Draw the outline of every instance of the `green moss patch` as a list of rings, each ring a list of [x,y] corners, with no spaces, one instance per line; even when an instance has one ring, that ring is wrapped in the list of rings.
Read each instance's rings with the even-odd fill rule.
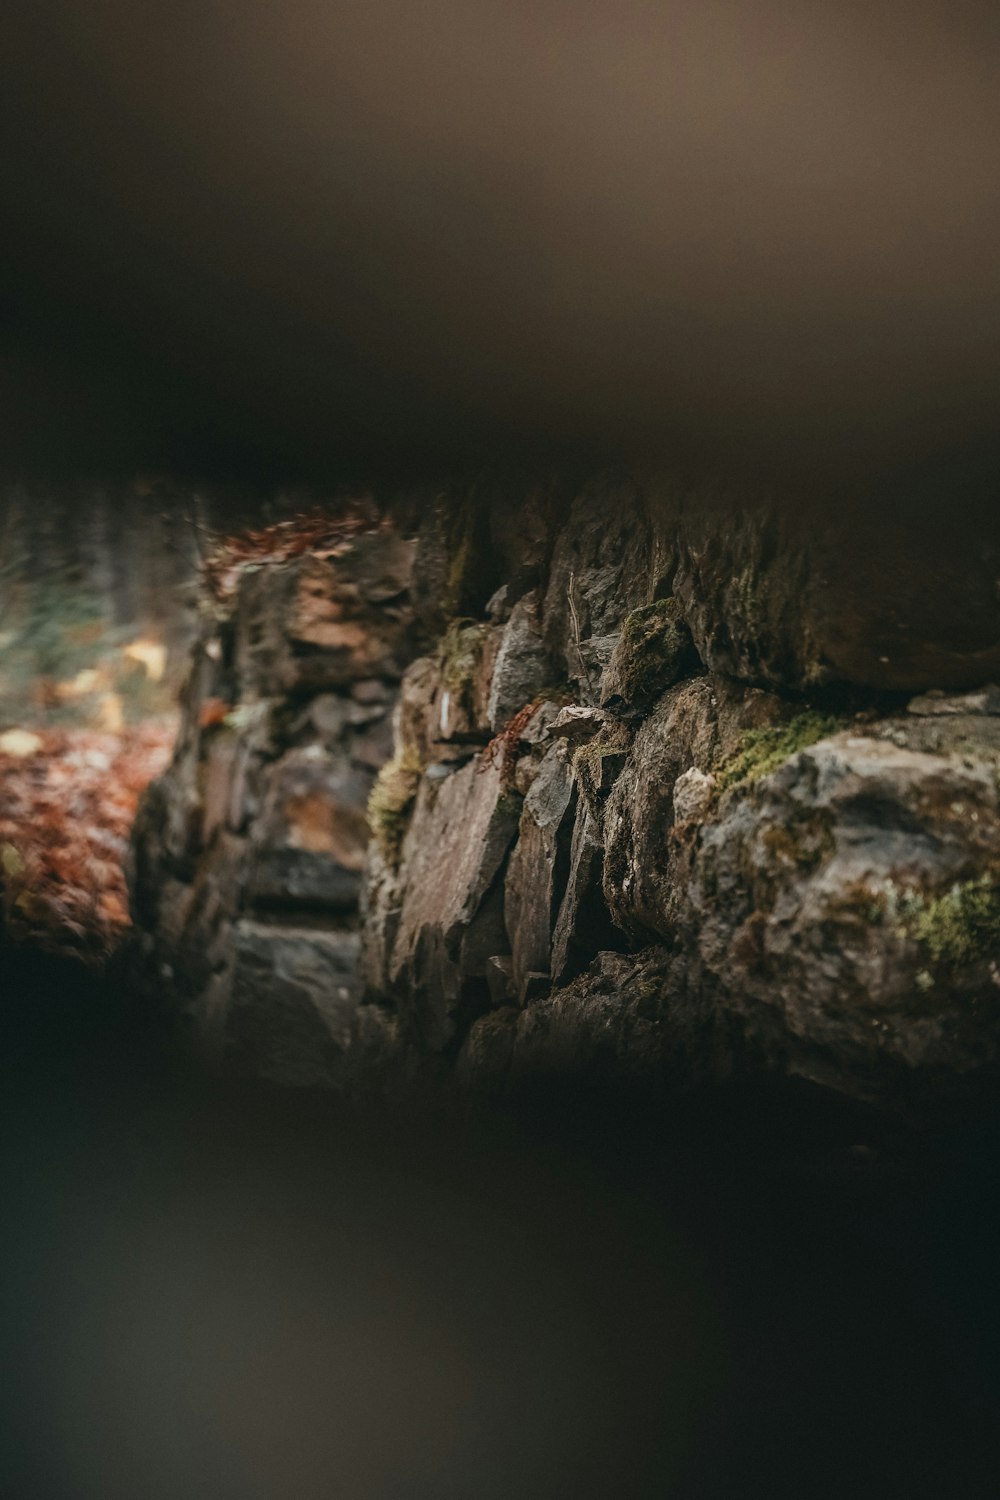
[[[410,819],[422,772],[421,764],[411,751],[399,751],[379,772],[368,801],[367,816],[373,839],[386,861],[394,867],[398,865],[402,844]]]
[[[934,961],[958,966],[973,963],[1000,953],[1000,884],[995,877],[985,876],[979,879],[956,884],[945,895],[930,901],[921,901],[910,916],[911,931],[926,946]]]
[[[573,754],[571,764],[579,786],[586,800],[593,809],[607,792],[624,765],[631,742],[631,736],[624,725],[609,724],[590,740],[578,747]]]
[[[441,641],[440,648],[441,677],[446,689],[454,695],[460,694],[471,685],[480,668],[482,650],[488,633],[488,627],[480,623],[466,619],[457,619],[450,622]]]
[[[793,755],[838,731],[843,723],[836,717],[809,710],[798,715],[784,725],[748,731],[743,737],[738,751],[719,767],[717,774],[720,786],[725,789],[740,784],[752,782],[775,771]]]
[[[658,696],[681,677],[695,659],[690,633],[680,614],[679,605],[675,598],[653,601],[633,611],[625,618],[619,639],[605,675],[604,704],[613,709],[616,704],[636,712],[648,708]]]

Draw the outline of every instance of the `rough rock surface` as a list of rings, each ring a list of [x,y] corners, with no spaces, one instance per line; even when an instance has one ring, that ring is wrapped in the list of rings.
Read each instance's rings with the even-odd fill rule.
[[[738,1016],[751,1043],[779,1065],[824,1083],[875,1093],[890,1083],[906,1088],[908,1074],[954,1081],[1000,1059],[1000,724],[996,719],[957,719],[933,722],[889,720],[857,730],[849,728],[793,755],[769,776],[732,789],[703,830],[690,866],[682,943],[693,955],[704,986],[719,1007]]]
[[[410,642],[409,588],[413,546],[390,530],[376,529],[355,535],[339,556],[245,569],[230,605],[207,608],[184,695],[182,726],[172,765],[146,795],[134,830],[131,878],[137,965],[147,986],[168,992],[189,1018],[201,1040],[242,1068],[284,1083],[313,1084],[333,1082],[350,1041],[359,992],[359,904],[369,831],[365,809],[378,770],[392,754],[391,716]]]
[[[506,931],[510,947],[511,980],[515,997],[523,1005],[533,981],[550,979],[553,965],[553,932],[564,895],[569,865],[573,818],[574,787],[572,775],[562,745],[557,742],[548,749],[525,796],[515,849],[511,855],[504,884],[504,911]]]
[[[452,1012],[464,999],[473,1003],[485,980],[487,960],[502,947],[498,877],[516,828],[521,799],[504,788],[500,769],[469,761],[440,780],[423,779],[402,851],[407,877],[395,893],[399,909],[387,972],[392,991],[404,997],[417,1023],[416,1040],[433,1051],[445,1046],[455,1033]]]
[[[1000,620],[972,568],[973,599],[953,596],[955,619],[920,568],[887,567],[884,546],[849,570],[836,533],[814,535],[767,507],[733,511],[640,493],[637,487],[607,478],[582,490],[553,541],[539,624],[553,676],[534,693],[527,648],[520,717],[493,748],[511,790],[524,798],[502,871],[503,928],[494,925],[495,890],[454,849],[456,830],[481,843],[478,772],[448,773],[452,792],[443,804],[422,792],[393,868],[373,875],[365,934],[368,999],[411,1021],[439,1005],[452,1017],[446,1045],[470,1085],[565,1069],[672,1079],[753,1067],[793,1073],[868,1099],[913,1099],[951,1088],[1000,1061],[1000,865],[995,864],[997,761],[990,692],[949,700],[943,689],[983,684],[995,664]],[[504,660],[504,650],[466,661],[464,689],[447,649],[424,668],[424,696],[436,677],[479,702],[498,692],[482,680]],[[431,709],[412,706],[403,743],[417,747],[421,787],[444,773],[442,732]],[[423,945],[407,937],[407,974],[397,968],[399,912],[419,911]],[[462,1005],[461,922],[480,933]],[[502,600],[492,598],[461,629],[491,631]],[[884,689],[923,688],[908,714]],[[538,699],[561,692],[565,706],[542,719]],[[943,579],[956,583],[954,538],[943,560]],[[484,956],[489,986],[476,988]],[[435,884],[432,850],[444,867]]]
[[[482,482],[473,495],[426,496],[414,544],[381,530],[337,559],[308,559],[245,578],[231,619],[213,624],[188,682],[185,726],[172,771],[150,792],[136,833],[135,909],[150,959],[170,969],[196,1017],[248,1065],[277,1078],[456,1075],[470,1087],[506,1087],[565,1071],[661,1086],[748,1069],[797,1075],[863,1099],[911,1104],[975,1091],[1000,1065],[1000,776],[998,537],[944,530],[934,559],[856,513],[817,529],[770,505],[735,507],[608,475],[566,499],[553,487]],[[200,722],[212,696],[235,706],[221,724]]]

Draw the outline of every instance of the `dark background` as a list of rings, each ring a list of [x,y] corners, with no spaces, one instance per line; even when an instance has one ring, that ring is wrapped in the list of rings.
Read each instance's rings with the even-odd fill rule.
[[[318,0],[7,0],[2,24],[0,417],[4,468],[17,473],[162,471],[264,482],[426,474],[508,458],[622,459],[792,478],[801,491],[940,470],[991,472],[998,428],[998,12],[977,0],[739,5],[733,0],[438,0],[357,4]]]

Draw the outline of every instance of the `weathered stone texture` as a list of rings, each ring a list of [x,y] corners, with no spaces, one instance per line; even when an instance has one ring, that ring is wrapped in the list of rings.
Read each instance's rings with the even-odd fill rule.
[[[208,1014],[208,1028],[218,1029],[218,1039],[228,1062],[278,1083],[297,1085],[327,1085],[337,1080],[342,1060],[351,1043],[358,995],[358,932],[287,928],[279,929],[242,919],[234,927],[232,974],[217,1015]]]
[[[355,534],[332,555],[243,570],[231,605],[207,610],[184,696],[182,725],[173,763],[144,799],[134,831],[132,885],[139,965],[150,983],[169,988],[204,1041],[239,1067],[285,1083],[332,1083],[349,1044],[358,998],[358,910],[369,831],[365,808],[377,773],[392,753],[391,719],[400,675],[412,651],[408,590],[414,545],[382,527]]]
[[[857,732],[849,729],[802,750],[761,781],[731,790],[702,834],[687,888],[684,941],[697,956],[704,983],[720,1005],[739,1017],[748,1035],[781,1066],[823,1082],[875,1093],[904,1074],[958,1078],[1000,1058],[1000,816],[997,798],[1000,720],[963,721],[959,717],[930,733],[902,720],[888,720]]]
[[[898,544],[855,516],[820,530],[768,505],[741,508],[650,490],[610,476],[584,488],[555,532],[544,578],[486,597],[485,559],[479,597],[420,669],[420,694],[407,692],[399,744],[419,757],[420,789],[395,868],[373,872],[364,942],[369,997],[417,1018],[412,1036],[460,1050],[461,1076],[486,1083],[550,1069],[608,1071],[663,1080],[749,1067],[791,1072],[867,1098],[914,1098],[997,1061],[1000,927],[997,923],[994,732],[989,692],[954,702],[946,690],[986,683],[1000,640],[1000,616],[972,568],[972,598],[961,600],[954,560],[970,542],[949,539],[940,576],[920,556],[901,567]],[[455,772],[456,735],[441,719],[442,684],[466,706],[460,734],[467,754],[512,719],[515,727],[493,747],[501,781],[524,798],[515,833],[508,827],[488,878],[502,881],[504,928],[484,924],[468,971],[461,959],[483,889],[463,840],[484,858],[481,801],[486,795],[473,759]],[[883,690],[924,689],[908,714],[887,715]],[[468,529],[460,566],[475,573]],[[475,984],[490,937],[486,987]],[[449,1027],[427,1030],[430,1014],[450,1017]],[[544,696],[557,700],[545,713],[527,707]]]
[[[399,915],[387,973],[393,992],[413,1003],[421,1044],[436,1051],[454,1036],[452,1012],[472,990],[481,993],[489,957],[503,948],[499,904],[489,901],[518,822],[521,798],[504,788],[500,769],[470,761],[438,781],[423,779],[403,848],[403,875],[398,892]]]
[[[553,932],[565,888],[572,831],[573,778],[562,744],[556,743],[547,751],[525,796],[516,845],[508,865],[505,882],[505,927],[510,947],[512,991],[522,1005],[533,975],[551,977]]]
[[[791,716],[791,708],[771,692],[742,687],[726,679],[702,675],[668,690],[637,732],[626,765],[609,796],[604,821],[607,856],[603,890],[615,923],[637,940],[670,939],[676,924],[678,903],[685,901],[681,874],[700,824],[676,818],[675,789],[680,778],[693,769],[709,775],[738,747],[744,732],[769,726]]]
[[[1000,531],[960,525],[960,513],[936,530],[908,530],[881,516],[878,505],[818,524],[793,509],[759,506],[741,511],[710,504],[686,507],[666,525],[677,546],[672,588],[705,666],[748,682],[800,690],[838,681],[880,691],[975,687],[1000,677],[1000,599],[995,585],[1000,568]]]
[[[855,511],[821,527],[771,505],[737,506],[608,475],[561,499],[557,487],[482,482],[470,498],[451,491],[425,497],[415,545],[375,530],[336,555],[246,576],[232,617],[204,641],[195,665],[175,764],[146,800],[136,836],[136,916],[158,961],[169,965],[234,1054],[271,1075],[315,1081],[354,1072],[457,1071],[470,1086],[505,1087],[558,1072],[664,1084],[749,1069],[790,1073],[865,1099],[913,1102],[956,1093],[1000,1066],[1000,765],[998,537],[945,529],[931,555]],[[198,706],[216,696],[235,706],[224,722],[201,727]],[[356,968],[352,925],[359,895],[364,913]]]

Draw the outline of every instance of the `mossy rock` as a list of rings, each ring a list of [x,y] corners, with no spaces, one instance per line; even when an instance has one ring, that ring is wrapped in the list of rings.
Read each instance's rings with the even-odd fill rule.
[[[984,961],[995,956],[1000,957],[1000,881],[994,876],[984,875],[978,879],[957,883],[942,896],[929,900],[917,897],[911,901],[907,915],[907,924],[914,936],[924,944],[935,963],[957,967]]]
[[[839,731],[844,723],[833,715],[807,710],[782,725],[746,731],[737,750],[716,769],[720,788],[724,789],[753,782],[775,771],[795,754]]]
[[[681,615],[678,601],[671,597],[652,602],[634,610],[626,616],[616,646],[601,679],[600,702],[602,707],[621,718],[645,713],[663,692],[693,668],[697,661],[689,631]]]
[[[440,657],[441,679],[446,689],[453,694],[458,695],[471,688],[481,669],[482,652],[490,627],[471,620],[459,618],[451,621],[447,627],[440,644]]]
[[[582,794],[590,806],[595,809],[607,795],[625,763],[632,737],[625,725],[608,724],[591,739],[578,747],[572,756],[572,768]]]
[[[409,751],[401,751],[381,768],[371,792],[367,808],[367,819],[375,843],[386,862],[394,867],[398,866],[402,845],[410,820],[423,769],[418,759]]]

